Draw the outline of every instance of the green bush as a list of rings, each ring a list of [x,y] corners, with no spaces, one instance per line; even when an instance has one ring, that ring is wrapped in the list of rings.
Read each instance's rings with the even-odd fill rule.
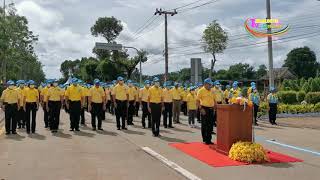
[[[316,103],[318,104],[314,105],[314,112],[320,112],[320,103]]]
[[[299,91],[297,94],[297,101],[300,103],[305,100],[306,93],[303,91]]]
[[[298,102],[297,99],[297,92],[293,91],[281,91],[277,93],[278,97],[279,97],[279,101],[285,104],[296,104]]]
[[[313,104],[315,104],[320,103],[320,92],[309,92],[308,94],[307,92],[305,99],[308,103]]]

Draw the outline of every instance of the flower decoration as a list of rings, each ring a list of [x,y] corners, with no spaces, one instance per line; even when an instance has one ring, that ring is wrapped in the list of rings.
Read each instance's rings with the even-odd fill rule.
[[[233,144],[229,152],[229,158],[233,160],[248,163],[253,163],[253,162],[257,163],[268,162],[269,160],[267,154],[267,153],[262,146],[262,145],[256,143],[248,142],[238,142],[234,144]]]

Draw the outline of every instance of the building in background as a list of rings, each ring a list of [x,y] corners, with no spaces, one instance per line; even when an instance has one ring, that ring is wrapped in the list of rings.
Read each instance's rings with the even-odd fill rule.
[[[202,69],[203,71],[202,67],[201,58],[191,58],[191,82],[194,84],[200,82],[202,82]]]

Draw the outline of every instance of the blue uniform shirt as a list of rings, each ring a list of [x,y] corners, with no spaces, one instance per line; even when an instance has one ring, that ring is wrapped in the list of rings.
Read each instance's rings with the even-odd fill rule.
[[[268,102],[273,104],[277,104],[278,102],[278,98],[276,94],[274,94],[270,93],[267,98]]]

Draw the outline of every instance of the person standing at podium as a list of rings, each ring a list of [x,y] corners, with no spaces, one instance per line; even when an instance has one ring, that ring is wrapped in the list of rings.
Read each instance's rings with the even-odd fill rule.
[[[207,78],[204,82],[204,87],[203,87],[198,91],[197,98],[197,106],[199,110],[200,108],[201,118],[201,130],[203,141],[204,143],[208,145],[213,144],[211,141],[212,137],[213,127],[214,110],[216,106],[215,96],[214,95],[211,91],[212,84],[213,84],[211,79]]]

